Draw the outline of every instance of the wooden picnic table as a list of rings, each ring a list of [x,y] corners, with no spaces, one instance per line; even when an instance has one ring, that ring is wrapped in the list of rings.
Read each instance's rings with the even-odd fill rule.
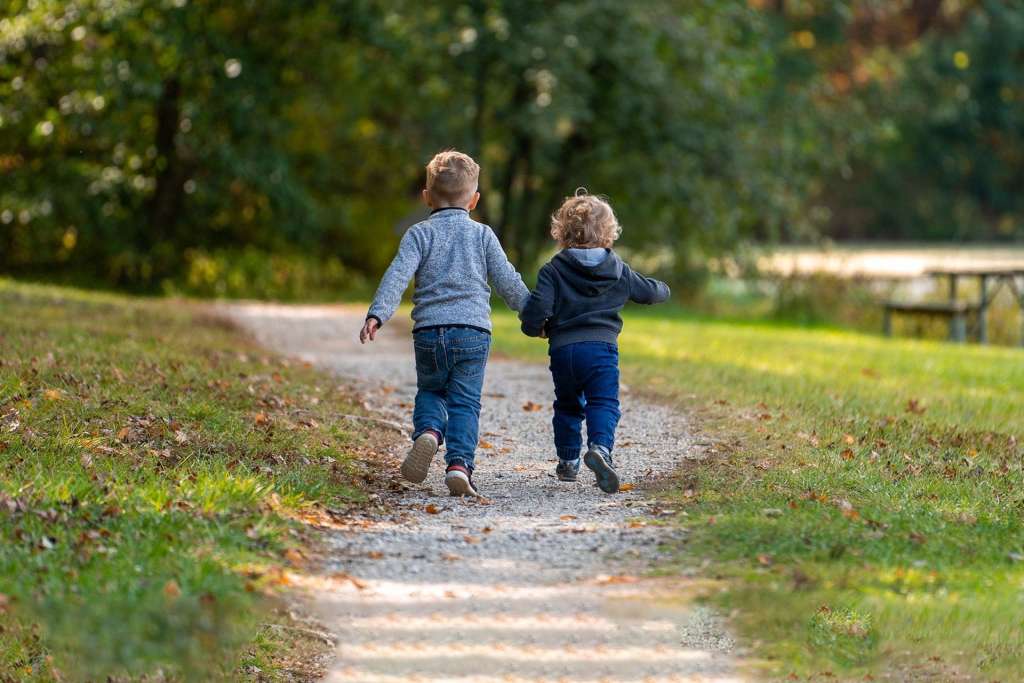
[[[1024,347],[1024,267],[989,267],[983,268],[965,267],[963,268],[940,268],[927,270],[925,275],[947,279],[950,305],[958,303],[959,281],[964,278],[976,278],[979,284],[977,301],[970,304],[977,307],[977,323],[978,341],[983,344],[988,342],[986,313],[999,290],[1003,285],[1008,286],[1022,312],[1021,337],[1020,344]]]

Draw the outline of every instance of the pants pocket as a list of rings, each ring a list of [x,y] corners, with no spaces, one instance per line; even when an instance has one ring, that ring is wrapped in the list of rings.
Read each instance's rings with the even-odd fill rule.
[[[453,365],[458,368],[459,374],[465,377],[475,378],[483,375],[484,373],[489,354],[489,344],[487,343],[469,348],[463,348],[457,347],[452,350]]]
[[[438,370],[435,351],[434,347],[415,343],[414,347],[415,365],[417,373],[420,378],[436,374]]]

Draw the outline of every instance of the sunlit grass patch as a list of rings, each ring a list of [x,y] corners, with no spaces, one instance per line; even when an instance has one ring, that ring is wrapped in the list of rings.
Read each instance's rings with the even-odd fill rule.
[[[337,386],[307,367],[268,355],[221,322],[181,303],[155,302],[0,282],[0,577],[0,678],[15,680],[75,680],[160,671],[187,680],[203,680],[235,671],[240,662],[259,662],[262,672],[272,668],[273,647],[260,624],[269,620],[267,597],[281,580],[281,570],[302,540],[296,514],[313,505],[332,507],[359,498],[357,453],[365,434],[332,423],[332,414],[359,412]]]
[[[697,565],[708,559],[704,573],[725,581],[727,589],[710,597],[735,615],[735,625],[757,648],[771,674],[807,676],[824,672],[848,677],[887,673],[898,678],[974,676],[981,680],[1012,680],[1024,667],[1024,625],[1018,617],[1024,601],[1024,474],[1020,441],[1024,434],[1024,351],[895,339],[838,330],[708,319],[665,309],[631,310],[620,345],[624,380],[632,389],[680,404],[709,442],[682,471],[677,489],[667,494],[685,511],[678,521],[692,530],[677,563]],[[498,314],[497,351],[541,358],[546,346],[519,335],[513,316]]]

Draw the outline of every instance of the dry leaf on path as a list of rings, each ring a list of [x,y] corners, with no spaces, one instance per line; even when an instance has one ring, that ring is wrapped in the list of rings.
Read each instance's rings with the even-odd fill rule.
[[[424,511],[429,514],[438,514],[442,511],[435,505],[433,504],[428,504],[424,506]]]
[[[638,577],[627,575],[599,575],[595,580],[597,584],[606,585],[630,584],[639,582]]]
[[[619,487],[619,492],[627,492],[633,490],[634,486],[632,483],[622,483]]]
[[[536,412],[542,410],[544,407],[532,401],[528,401],[522,405],[523,411],[530,412]]]
[[[336,572],[330,576],[333,580],[341,582],[349,582],[356,588],[359,590],[364,590],[368,584],[361,580],[345,572]]]

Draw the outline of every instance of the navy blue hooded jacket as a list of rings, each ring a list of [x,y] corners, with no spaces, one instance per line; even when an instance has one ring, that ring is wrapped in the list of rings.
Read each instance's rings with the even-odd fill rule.
[[[643,304],[663,303],[670,295],[669,287],[665,283],[638,274],[622,261],[614,251],[608,249],[605,259],[595,265],[586,265],[567,250],[561,251],[539,271],[537,284],[520,315],[522,330],[527,335],[537,337],[546,331],[551,349],[581,341],[599,341],[615,344],[623,325],[620,312],[628,301]]]

